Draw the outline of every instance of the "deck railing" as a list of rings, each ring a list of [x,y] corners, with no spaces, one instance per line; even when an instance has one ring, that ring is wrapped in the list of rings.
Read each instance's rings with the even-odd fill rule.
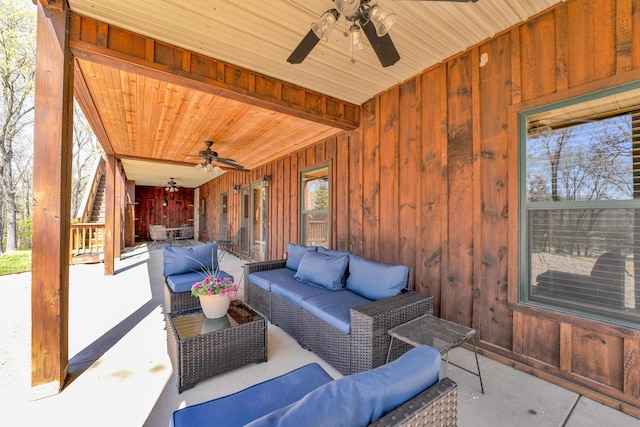
[[[104,248],[104,237],[105,225],[101,223],[72,223],[70,233],[70,246],[71,256],[77,255],[96,254],[103,252]]]

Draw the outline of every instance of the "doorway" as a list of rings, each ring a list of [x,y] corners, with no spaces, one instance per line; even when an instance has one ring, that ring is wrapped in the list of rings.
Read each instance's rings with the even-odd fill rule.
[[[249,187],[242,187],[242,213],[241,226],[243,231],[241,237],[241,253],[244,255],[249,256],[249,221],[251,209],[250,208]]]
[[[219,232],[220,238],[225,239],[232,239],[233,237],[228,235],[228,193],[221,193],[220,206],[221,206],[220,213],[220,223]]]
[[[261,180],[252,184],[251,189],[251,211],[252,213],[250,234],[251,238],[251,251],[250,255],[252,259],[259,261],[265,261],[267,258],[267,201],[266,197],[267,189],[263,186]]]

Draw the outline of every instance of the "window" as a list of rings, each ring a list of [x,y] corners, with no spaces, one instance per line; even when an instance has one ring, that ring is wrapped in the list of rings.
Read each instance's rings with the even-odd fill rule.
[[[636,83],[520,113],[519,124],[521,144],[520,157],[520,301],[567,313],[637,328],[640,320],[636,307],[640,308],[640,102],[640,84]]]
[[[329,170],[328,166],[306,171],[301,173],[301,242],[304,245],[309,245],[329,247],[329,180]]]

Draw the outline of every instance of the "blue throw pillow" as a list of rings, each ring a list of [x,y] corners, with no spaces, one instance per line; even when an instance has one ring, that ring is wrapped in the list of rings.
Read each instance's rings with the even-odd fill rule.
[[[330,249],[320,246],[317,247],[317,252],[329,255],[336,256],[347,256],[351,254],[351,252],[347,251],[343,251]]]
[[[163,275],[168,276],[176,274],[181,274],[196,271],[203,271],[203,265],[213,273],[218,267],[217,252],[218,244],[214,242],[193,247],[167,247],[163,248]]]
[[[317,247],[317,252],[323,253],[328,255],[337,256],[347,256],[347,257],[352,253],[349,251],[344,251],[328,249],[324,247],[320,246]],[[349,273],[348,265],[347,263],[347,267],[341,280],[342,283],[345,284]]]
[[[371,370],[339,378],[314,390],[298,401],[268,414],[249,423],[246,427],[274,427],[297,426],[312,427],[316,426],[349,427],[367,426],[431,386],[438,381],[441,362],[439,351],[429,346],[420,346],[410,350],[398,359],[390,363]]]
[[[378,300],[397,295],[407,286],[409,268],[402,265],[393,265],[376,262],[359,257],[352,254],[349,257],[349,276],[346,282],[346,288],[366,298],[373,300]]]
[[[287,245],[287,254],[286,267],[292,270],[297,271],[300,261],[305,253],[310,252],[315,252],[317,248],[316,246],[306,246],[289,243]]]
[[[306,252],[300,262],[294,278],[300,281],[317,285],[332,290],[342,289],[344,285],[343,278],[349,259],[346,255],[336,257],[316,252]]]

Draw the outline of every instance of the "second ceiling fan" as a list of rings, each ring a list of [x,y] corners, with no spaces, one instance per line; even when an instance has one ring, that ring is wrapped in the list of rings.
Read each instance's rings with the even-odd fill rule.
[[[205,167],[213,162],[214,162],[237,169],[243,169],[243,166],[237,163],[234,159],[230,158],[220,157],[217,152],[213,151],[210,147],[213,145],[213,141],[204,141],[206,149],[200,151],[199,156],[205,161],[200,165],[197,166]]]
[[[371,5],[371,0],[334,0],[335,8],[326,11],[318,21],[312,23],[311,29],[291,54],[287,60],[290,64],[299,64],[304,60],[320,40],[327,41],[330,32],[340,16],[344,16],[346,21],[351,23],[348,34],[349,40],[349,53],[351,57],[351,63],[355,62],[353,55],[355,50],[362,49],[360,34],[360,29],[364,32],[379,60],[383,67],[391,66],[399,60],[400,56],[391,39],[388,32],[395,21],[395,15],[383,11],[377,4]],[[479,0],[415,0],[419,1],[433,1],[466,2],[473,3]]]

